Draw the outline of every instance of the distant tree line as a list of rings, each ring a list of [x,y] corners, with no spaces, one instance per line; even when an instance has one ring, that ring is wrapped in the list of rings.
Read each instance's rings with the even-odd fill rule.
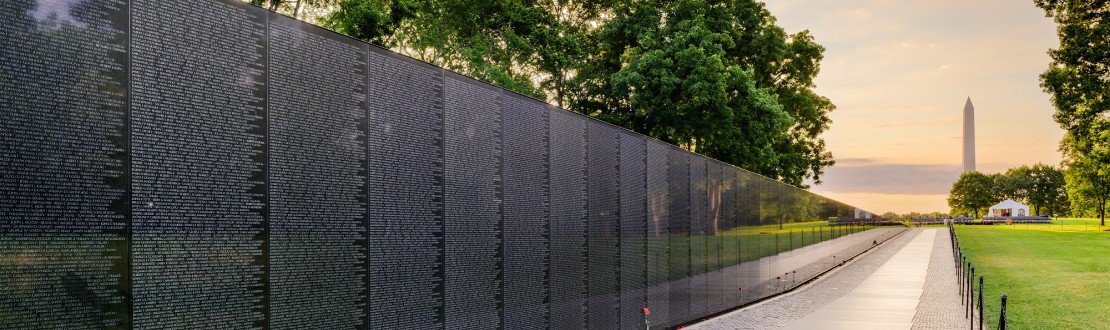
[[[986,215],[988,208],[1006,199],[1010,199],[1030,206],[1033,215],[1045,215],[1060,216],[1072,214],[1065,172],[1055,167],[1043,164],[1036,164],[1032,166],[1022,166],[1010,169],[1003,173],[985,174],[975,171],[963,173],[953,185],[948,198],[951,214],[975,216]]]
[[[323,25],[339,32],[502,87],[557,105],[741,167],[801,188],[809,180],[819,184],[825,168],[835,163],[821,136],[832,124],[827,114],[836,108],[830,100],[812,91],[825,50],[807,30],[791,34],[779,27],[764,3],[752,0],[248,0],[254,3],[297,17],[310,7]]]

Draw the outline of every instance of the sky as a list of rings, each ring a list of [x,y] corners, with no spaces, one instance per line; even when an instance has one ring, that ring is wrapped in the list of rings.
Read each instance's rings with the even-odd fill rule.
[[[1051,63],[1046,51],[1058,46],[1054,22],[1029,0],[766,0],[768,8],[788,34],[809,29],[819,43],[827,48],[814,90],[831,99],[838,109],[830,114],[833,124],[823,136],[837,163],[822,176],[823,184],[812,187],[813,192],[874,212],[948,212],[947,193],[961,172],[962,111],[968,97],[975,106],[977,170],[993,174],[1013,167],[1043,163],[1058,166],[1061,158],[1057,148],[1064,132],[1052,119],[1050,96],[1039,87],[1038,76]]]

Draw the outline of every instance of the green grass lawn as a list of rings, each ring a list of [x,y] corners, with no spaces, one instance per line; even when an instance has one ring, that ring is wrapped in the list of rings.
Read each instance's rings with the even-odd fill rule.
[[[1097,220],[1068,219],[1051,225],[1033,225],[955,226],[964,252],[976,270],[976,275],[985,275],[985,316],[988,327],[996,330],[999,316],[1000,295],[1008,295],[1007,312],[1009,329],[1110,329],[1110,232],[1097,231]],[[1082,231],[1085,222],[1088,231]],[[1092,222],[1096,229],[1090,229]]]

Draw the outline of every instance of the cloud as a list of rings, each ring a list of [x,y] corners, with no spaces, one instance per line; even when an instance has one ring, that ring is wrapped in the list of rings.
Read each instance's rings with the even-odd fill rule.
[[[50,28],[59,28],[63,25],[67,24],[77,27],[84,27],[85,24],[77,20],[72,14],[74,8],[85,0],[36,0],[36,6],[34,10],[27,11],[29,16]]]
[[[867,165],[877,163],[877,160],[870,158],[843,158],[836,160],[836,166],[852,166]]]
[[[924,195],[947,194],[951,188],[951,184],[958,178],[961,171],[960,167],[955,165],[915,164],[884,164],[868,159],[853,159],[847,162],[838,161],[837,165],[826,169],[821,190],[842,193],[879,193],[913,195]]]
[[[864,20],[871,19],[872,15],[870,11],[864,8],[855,8],[837,12],[834,15],[841,19],[852,20],[854,21],[859,20]]]
[[[877,214],[881,214],[888,211],[903,214],[911,212],[931,212],[935,211],[944,212],[948,212],[950,209],[946,202],[947,194],[923,195],[889,194],[861,193],[849,193],[821,192],[822,195],[869,211]]]
[[[954,116],[947,116],[945,117],[926,119],[914,121],[892,122],[884,122],[872,125],[871,128],[884,129],[892,128],[905,129],[912,131],[930,127],[942,126],[947,127],[960,124],[960,121]]]

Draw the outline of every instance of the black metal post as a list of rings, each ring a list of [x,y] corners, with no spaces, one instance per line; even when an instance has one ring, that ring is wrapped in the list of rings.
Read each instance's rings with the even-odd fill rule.
[[[967,294],[962,297],[963,298],[962,302],[965,306],[965,318],[970,318],[970,305],[968,304],[971,294],[971,292],[968,287],[969,281],[968,275],[970,274],[970,262],[966,266],[968,270],[962,279],[964,281],[961,284],[964,288]]]
[[[1005,330],[1006,326],[1006,309],[1007,297],[1004,293],[1001,297],[1001,307],[999,323],[999,330]]]
[[[962,282],[963,280],[964,275],[963,270],[963,260],[962,251],[960,254],[960,259],[958,260],[959,264],[959,266],[957,269],[957,282],[960,288],[961,303],[963,302],[962,298],[964,297],[964,287]]]
[[[975,304],[974,295],[974,285],[975,271],[974,267],[970,267],[971,271],[968,283],[969,285],[969,293],[968,297],[969,302],[968,307],[969,307],[968,311],[970,324],[969,326],[971,330],[974,330],[974,321],[975,317],[974,312],[974,302]]]
[[[983,306],[983,293],[984,289],[983,282],[984,284],[984,279],[982,275],[980,275],[979,280],[979,293],[978,297],[979,301],[979,329],[982,330],[983,328],[983,317],[984,319],[983,311],[984,307]]]

